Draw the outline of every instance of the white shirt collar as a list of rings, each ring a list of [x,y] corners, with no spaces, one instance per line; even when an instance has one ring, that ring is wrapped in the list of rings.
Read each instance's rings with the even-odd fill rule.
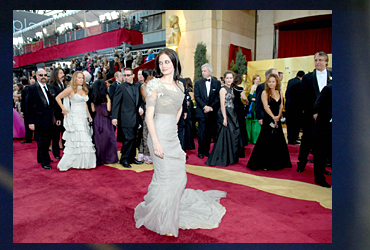
[[[43,85],[41,85],[43,84],[39,82],[39,81],[37,81],[42,89],[44,86],[45,86],[48,91],[48,87],[47,84]]]
[[[325,68],[323,71],[316,70],[317,74],[326,74],[327,72]]]
[[[325,85],[326,87],[327,83],[327,73],[326,69],[323,71],[316,70],[318,71],[316,71],[318,78],[317,76],[318,85],[320,92],[321,92]]]

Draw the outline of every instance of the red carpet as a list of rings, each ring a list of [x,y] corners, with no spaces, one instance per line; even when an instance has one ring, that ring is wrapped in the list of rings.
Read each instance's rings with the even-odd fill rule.
[[[137,173],[133,171],[123,171],[104,166],[91,170],[70,170],[63,173],[56,169],[57,159],[52,164],[52,170],[43,170],[36,160],[36,143],[20,144],[20,140],[15,140],[13,144],[14,173],[13,210],[13,237],[14,243],[163,243],[263,243],[267,242],[286,243],[332,243],[332,210],[324,208],[315,202],[286,198],[241,185],[223,182],[189,174],[187,187],[201,190],[219,189],[227,192],[227,197],[220,200],[227,211],[218,229],[208,230],[201,229],[193,230],[180,230],[178,238],[161,236],[144,228],[136,229],[133,217],[135,206],[142,201],[152,177],[152,171]],[[312,183],[313,177],[312,164],[308,164],[306,171],[300,174],[295,171],[295,160],[292,156],[293,169],[269,172],[260,171],[254,172],[245,169],[247,159],[241,159],[240,163],[226,168],[233,170],[259,175],[303,181]],[[194,150],[189,153],[188,164],[203,165],[206,159],[199,160]],[[293,155],[297,154],[298,146],[289,147]],[[253,146],[249,145],[246,150],[251,152]],[[331,184],[331,179],[327,178]]]

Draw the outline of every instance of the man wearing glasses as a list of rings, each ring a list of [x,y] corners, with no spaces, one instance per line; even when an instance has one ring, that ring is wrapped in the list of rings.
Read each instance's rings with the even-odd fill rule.
[[[55,112],[56,103],[55,98],[57,91],[54,86],[47,84],[47,72],[43,69],[39,69],[36,74],[37,83],[29,86],[28,94],[26,97],[26,111],[29,117],[29,127],[33,132],[34,130],[37,143],[37,160],[44,169],[51,169],[50,163],[51,159],[48,151],[51,140],[53,129],[53,124],[60,125],[63,113]]]
[[[122,130],[123,137],[122,140],[121,157],[119,163],[123,166],[127,168],[131,168],[131,164],[142,164],[143,162],[135,159],[136,153],[135,140],[138,126],[139,116],[143,114],[142,101],[140,97],[140,83],[134,83],[134,73],[132,68],[126,68],[123,75],[125,82],[117,86],[115,92],[113,100],[112,109],[112,123],[115,127],[118,124],[117,128]]]

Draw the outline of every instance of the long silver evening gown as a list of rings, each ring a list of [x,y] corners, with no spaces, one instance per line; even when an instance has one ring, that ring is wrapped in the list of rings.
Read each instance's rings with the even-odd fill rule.
[[[215,190],[205,191],[189,189],[185,189],[187,178],[185,166],[186,158],[185,153],[181,148],[177,133],[177,126],[176,115],[182,104],[184,98],[183,87],[182,83],[179,84],[180,88],[170,89],[163,85],[159,79],[155,78],[147,83],[147,107],[151,106],[155,106],[154,122],[156,132],[160,143],[164,151],[164,158],[162,159],[154,155],[152,139],[149,133],[148,138],[148,144],[154,167],[153,177],[143,201],[136,207],[134,216],[137,229],[143,225],[148,229],[162,235],[167,234],[172,234],[177,238],[179,228],[184,229],[194,229],[199,228],[208,229],[217,228],[226,210],[219,202],[221,197],[226,197],[226,192]]]

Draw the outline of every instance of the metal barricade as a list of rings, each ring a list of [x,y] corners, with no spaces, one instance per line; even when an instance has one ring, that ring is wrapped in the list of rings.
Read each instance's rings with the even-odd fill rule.
[[[75,31],[75,39],[78,40],[76,39],[81,39],[85,37],[84,33],[84,29],[79,30]]]
[[[68,35],[64,34],[57,37],[57,44],[61,44],[66,42],[66,36]]]
[[[116,30],[116,29],[120,28],[120,23],[119,25],[117,21],[113,21],[115,22],[108,23],[108,31]]]

